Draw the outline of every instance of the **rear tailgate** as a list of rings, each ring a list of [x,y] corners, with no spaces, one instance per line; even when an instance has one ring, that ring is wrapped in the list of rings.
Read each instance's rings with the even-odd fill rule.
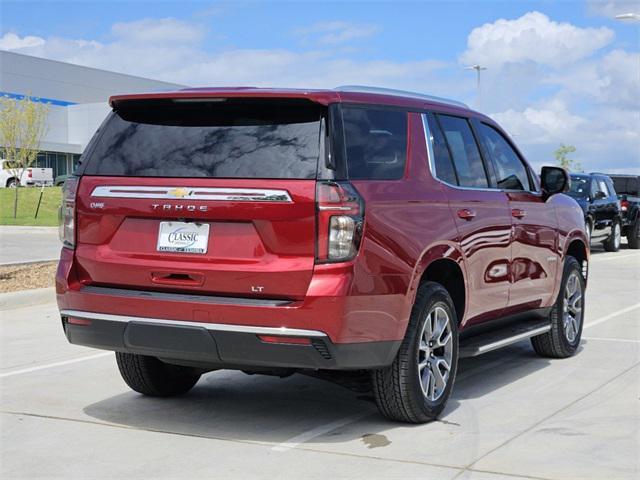
[[[84,279],[93,284],[155,290],[196,290],[203,293],[245,296],[296,298],[305,295],[313,271],[315,247],[315,180],[242,180],[154,179],[84,176],[80,182],[77,207],[78,218],[76,255],[77,263],[86,274]],[[192,253],[157,251],[161,222],[194,222],[209,225],[206,253]],[[259,199],[266,189],[280,191],[281,200],[251,200],[252,195]],[[240,190],[246,194],[247,200],[224,199],[226,194],[229,198],[238,193],[228,194]],[[188,198],[170,198],[176,192],[192,192]],[[200,200],[196,197],[218,195],[219,200]],[[135,198],[136,192],[142,193],[148,198]]]
[[[103,127],[84,163],[77,196],[76,264],[80,278],[85,284],[142,290],[182,292],[246,297],[296,299],[304,297],[313,273],[315,254],[315,211],[316,171],[320,148],[321,107],[308,101],[276,105],[244,100],[239,102],[173,104],[169,101],[135,104],[128,109],[121,107]]]

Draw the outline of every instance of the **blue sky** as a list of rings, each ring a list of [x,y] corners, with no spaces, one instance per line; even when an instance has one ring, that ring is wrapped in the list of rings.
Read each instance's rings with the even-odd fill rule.
[[[185,2],[139,1],[13,2],[4,0],[0,28],[0,48],[8,50],[191,85],[234,85],[330,87],[341,84],[360,83],[417,90],[462,99],[494,117],[510,132],[534,164],[549,163],[560,141],[577,146],[576,157],[587,170],[640,171],[640,22],[623,22],[612,19],[616,13],[640,12],[640,1],[577,1],[319,2]],[[480,97],[476,91],[474,74],[462,68],[476,61],[487,65]]]

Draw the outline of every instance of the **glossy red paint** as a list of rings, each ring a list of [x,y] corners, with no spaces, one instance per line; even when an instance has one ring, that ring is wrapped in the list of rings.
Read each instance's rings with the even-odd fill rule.
[[[537,193],[517,193],[486,189],[462,189],[442,183],[431,174],[421,113],[409,112],[407,170],[402,180],[351,181],[365,203],[365,222],[359,251],[352,261],[333,264],[316,263],[316,180],[284,180],[82,177],[77,192],[76,250],[63,248],[56,278],[59,308],[134,316],[225,324],[310,329],[326,333],[334,344],[403,339],[421,276],[433,262],[446,260],[459,267],[464,279],[464,311],[458,312],[461,329],[526,309],[549,306],[557,296],[562,263],[572,241],[587,243],[583,230],[582,213],[573,200],[558,194],[548,199]],[[105,185],[118,186],[277,188],[289,192],[292,203],[210,202],[208,212],[184,211],[178,216],[211,224],[208,254],[155,255],[159,220],[177,219],[175,211],[153,209],[151,200],[112,198],[99,209],[91,205],[90,195],[94,188]],[[495,125],[489,118],[463,108],[399,96],[312,90],[236,89],[191,89],[174,92],[113,96],[110,104],[135,99],[164,98],[263,97],[305,98],[323,105],[341,102],[391,105],[468,116]],[[258,306],[177,301],[165,298],[129,298],[79,290],[89,285],[157,291],[291,300],[286,306]],[[179,199],[162,201],[172,206],[181,204]],[[203,202],[189,200],[197,206]]]

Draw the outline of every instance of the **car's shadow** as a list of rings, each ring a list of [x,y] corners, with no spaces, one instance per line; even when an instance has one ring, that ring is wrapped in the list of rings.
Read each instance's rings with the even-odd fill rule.
[[[85,414],[101,421],[148,430],[203,437],[252,442],[280,443],[314,429],[331,424],[338,430],[341,425],[357,422],[349,427],[348,435],[326,435],[314,441],[341,442],[358,439],[366,442],[367,436],[380,433],[392,428],[416,428],[416,426],[398,424],[385,420],[378,413],[371,393],[357,393],[336,384],[299,374],[283,379],[261,375],[248,376],[240,372],[220,371],[206,374],[189,393],[179,397],[162,399],[145,397],[133,392],[127,392],[84,407]],[[453,394],[439,422],[449,423],[447,419],[465,400],[480,397],[549,366],[549,360],[536,356],[527,340],[513,346],[475,358],[461,360]],[[429,428],[438,424],[433,423],[417,428]]]

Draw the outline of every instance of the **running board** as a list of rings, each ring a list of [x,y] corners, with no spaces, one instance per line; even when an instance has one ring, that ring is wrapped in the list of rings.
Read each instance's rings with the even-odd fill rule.
[[[518,342],[522,340],[548,332],[552,328],[548,320],[529,320],[510,325],[504,328],[466,338],[460,341],[460,350],[459,354],[460,358],[474,357]]]

